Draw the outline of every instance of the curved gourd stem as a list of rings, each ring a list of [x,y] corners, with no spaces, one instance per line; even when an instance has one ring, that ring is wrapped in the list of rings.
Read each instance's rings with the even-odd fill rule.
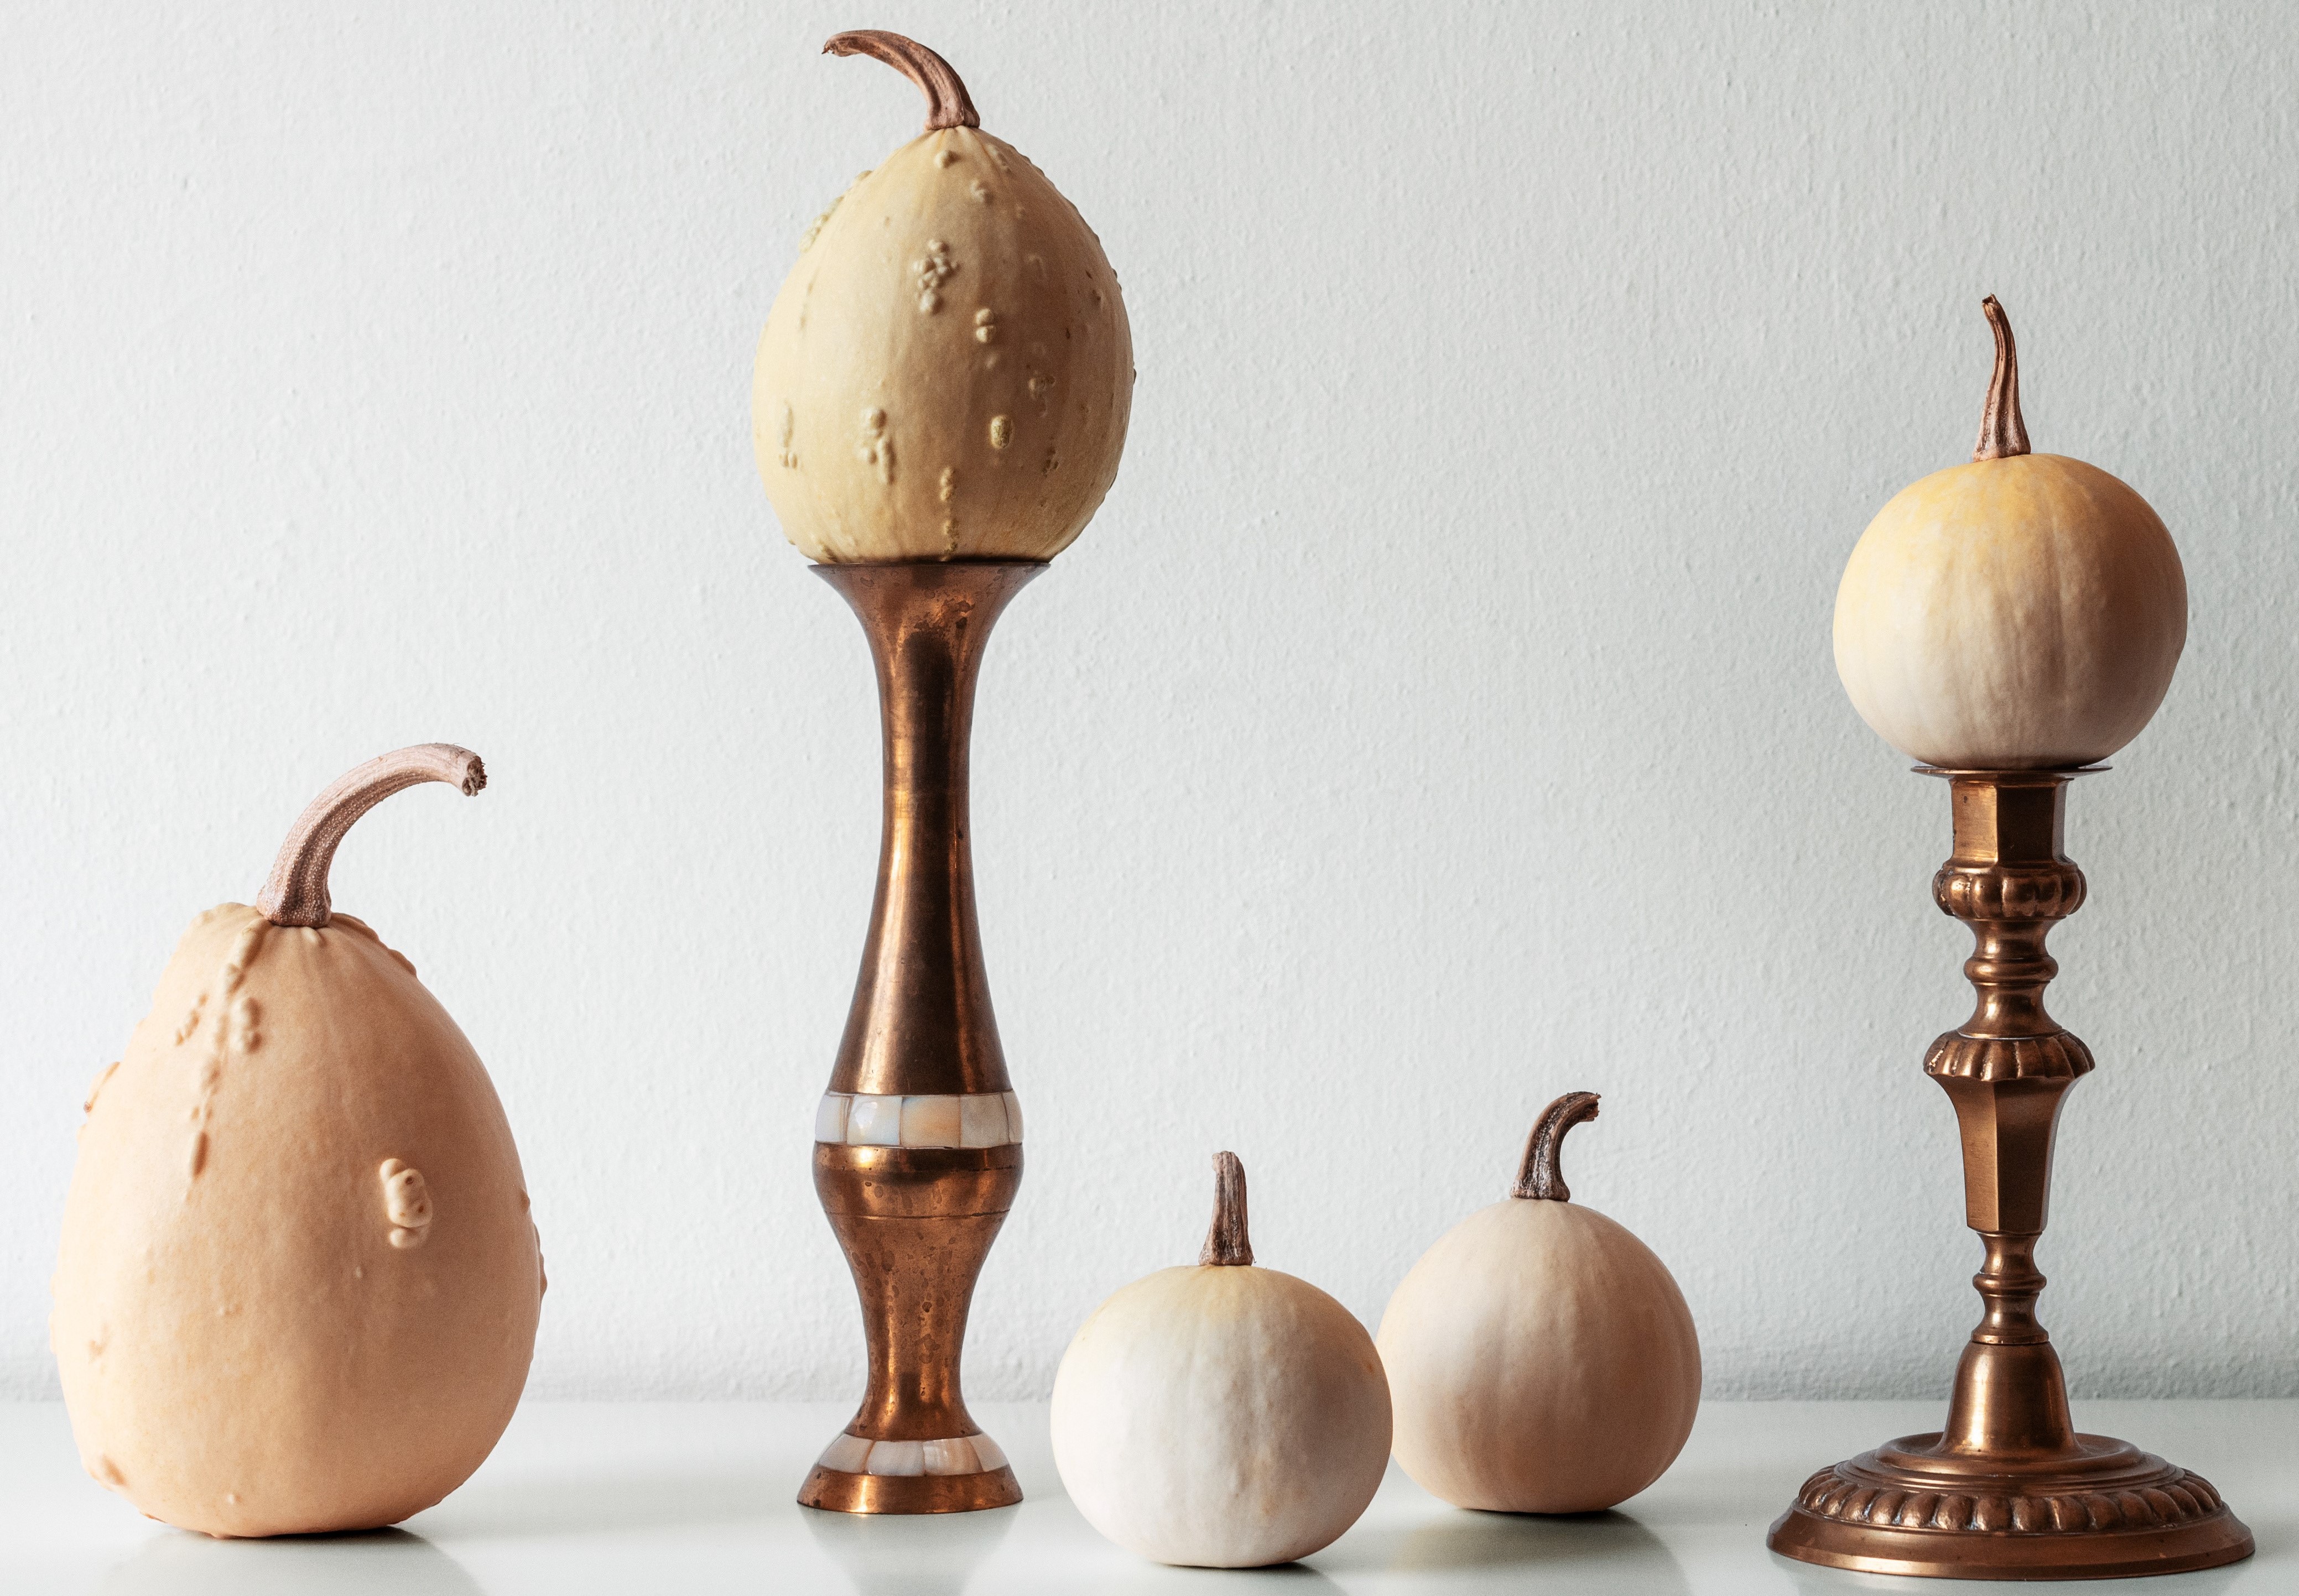
[[[1572,1195],[1561,1172],[1560,1155],[1563,1138],[1573,1127],[1598,1116],[1599,1094],[1577,1090],[1558,1097],[1544,1109],[1531,1129],[1512,1195],[1518,1198],[1564,1202]]]
[[[1983,310],[1994,334],[1996,348],[1995,363],[1973,458],[1974,462],[2031,453],[2020,404],[2016,347],[2008,318],[1995,295],[1983,300]]]
[[[885,30],[869,29],[842,32],[832,37],[823,47],[826,54],[840,56],[861,54],[892,65],[909,78],[925,95],[928,107],[927,131],[959,127],[980,127],[979,119],[962,80],[947,62],[933,50],[904,36]]]
[[[1232,1152],[1222,1151],[1213,1159],[1216,1178],[1216,1203],[1212,1223],[1199,1260],[1199,1265],[1247,1266],[1254,1262],[1248,1228],[1247,1185],[1241,1162]]]
[[[457,786],[465,796],[476,795],[486,784],[485,768],[477,754],[453,745],[432,743],[403,748],[372,759],[342,776],[309,804],[286,839],[255,906],[273,925],[323,927],[331,920],[328,876],[336,848],[354,822],[384,798],[411,785],[442,781]]]

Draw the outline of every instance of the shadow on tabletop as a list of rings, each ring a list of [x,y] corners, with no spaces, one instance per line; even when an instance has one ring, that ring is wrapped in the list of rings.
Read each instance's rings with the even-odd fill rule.
[[[1161,1565],[1141,1559],[1133,1569],[1113,1579],[1106,1575],[1097,1579],[1092,1587],[1095,1596],[1144,1596],[1189,1590],[1210,1596],[1216,1591],[1257,1587],[1308,1596],[1325,1592],[1340,1596],[1343,1588],[1310,1566],[1298,1562],[1257,1568],[1214,1568]]]
[[[818,1547],[845,1573],[859,1596],[960,1596],[977,1565],[1004,1540],[1018,1512],[1015,1507],[960,1513],[914,1515],[874,1515],[800,1509],[800,1516]]]
[[[610,1478],[594,1475],[525,1476],[492,1479],[481,1474],[419,1517],[421,1528],[458,1534],[540,1537],[759,1522],[781,1515],[791,1504],[794,1486],[784,1472],[751,1471],[736,1468],[684,1476],[650,1474]]]
[[[1000,1544],[1018,1516],[1018,1508],[960,1514],[904,1516],[853,1515],[809,1510],[801,1515],[818,1547],[845,1573],[859,1596],[961,1596],[982,1564]],[[1193,1589],[1206,1593],[1247,1586],[1278,1587],[1299,1596],[1340,1592],[1340,1587],[1312,1567],[1298,1562],[1259,1569],[1216,1569],[1167,1566],[1122,1552],[1119,1568],[1096,1568],[1091,1587],[1096,1596],[1125,1596]]]
[[[1564,1516],[1520,1515],[1457,1509],[1404,1531],[1362,1526],[1319,1559],[1339,1572],[1360,1569],[1407,1573],[1439,1573],[1473,1570],[1507,1571],[1568,1578],[1575,1592],[1637,1592],[1640,1596],[1691,1596],[1691,1589],[1681,1567],[1662,1540],[1633,1517],[1614,1510]]]
[[[2286,1517],[2282,1512],[2266,1513],[2245,1509],[2263,1508],[2269,1504],[2249,1501],[2247,1493],[2245,1501],[2236,1503],[2236,1514],[2252,1529],[2257,1551],[2254,1561],[2265,1559],[2289,1559],[2299,1548],[2299,1519]]]
[[[2012,1587],[2008,1582],[1938,1579],[1871,1574],[1811,1565],[1767,1551],[1771,1565],[1789,1575],[1798,1596],[1842,1596],[1848,1592],[1888,1592],[1907,1596],[1912,1587],[1921,1587],[1923,1596],[1954,1596],[1959,1592],[2001,1592]],[[2220,1596],[2235,1589],[2256,1559],[2211,1569],[2168,1575],[2097,1580],[2051,1581],[2043,1586],[2054,1592],[2111,1592],[2116,1596]],[[2263,1584],[2253,1587],[2263,1595],[2270,1588]]]
[[[154,1535],[131,1558],[111,1570],[98,1589],[102,1596],[304,1596],[324,1591],[331,1596],[483,1596],[482,1588],[455,1559],[422,1537],[397,1528],[342,1534],[283,1537],[265,1540],[217,1540],[192,1532],[169,1529]]]

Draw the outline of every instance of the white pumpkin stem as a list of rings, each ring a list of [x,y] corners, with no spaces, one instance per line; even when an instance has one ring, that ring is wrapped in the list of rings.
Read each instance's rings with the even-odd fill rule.
[[[909,78],[925,95],[929,111],[925,125],[927,131],[960,127],[979,128],[979,118],[963,83],[952,67],[934,50],[901,35],[884,29],[844,31],[831,37],[823,47],[826,54],[841,56],[861,54],[892,65]]]
[[[1199,1257],[1200,1266],[1249,1266],[1253,1261],[1248,1223],[1247,1185],[1243,1166],[1234,1152],[1222,1151],[1213,1160],[1216,1178],[1216,1202],[1212,1222]]]
[[[1529,1137],[1513,1195],[1517,1198],[1564,1202],[1572,1195],[1561,1171],[1561,1147],[1564,1136],[1573,1127],[1598,1116],[1599,1094],[1577,1090],[1557,1097],[1541,1112]]]
[[[479,756],[454,745],[431,743],[400,749],[369,761],[337,780],[307,806],[286,839],[254,906],[274,925],[325,927],[332,917],[328,877],[336,848],[353,824],[382,799],[407,787],[433,781],[455,784],[466,797],[475,795],[486,786],[486,774]]]
[[[1991,294],[1983,300],[1983,310],[1994,334],[1996,348],[1995,364],[1972,459],[1979,461],[2029,454],[2031,451],[2020,405],[2016,347],[2008,318],[1996,298]]]

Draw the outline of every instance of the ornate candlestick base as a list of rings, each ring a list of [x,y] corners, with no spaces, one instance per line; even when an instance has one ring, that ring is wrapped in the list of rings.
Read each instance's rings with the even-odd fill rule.
[[[960,1394],[959,1365],[973,1286],[1021,1181],[1022,1127],[992,1013],[976,922],[968,837],[967,750],[975,683],[986,640],[1007,600],[1045,566],[1033,562],[954,562],[943,564],[816,566],[862,620],[876,666],[884,736],[884,831],[874,912],[843,1041],[818,1121],[814,1180],[860,1295],[869,1356],[868,1389],[859,1410],[809,1474],[798,1497],[801,1505],[858,1513],[938,1513],[1008,1506],[1022,1495],[1000,1448],[971,1420]]]
[[[1969,1226],[1980,1234],[1986,1254],[1975,1284],[1986,1308],[1958,1366],[1945,1430],[1901,1438],[1812,1476],[1767,1536],[1772,1550],[1803,1561],[1877,1573],[1983,1579],[2096,1578],[2196,1570],[2251,1556],[2253,1538],[2205,1480],[2121,1441],[2073,1432],[2060,1362],[2034,1311],[2045,1281],[2031,1255],[2045,1225],[2054,1130],[2063,1093],[2094,1065],[2088,1049],[2046,1014],[2042,992],[2058,968],[2044,948],[2050,928],[2082,905],[2084,875],[2061,851],[2065,787],[2078,772],[1925,772],[1951,781],[1955,848],[1933,881],[1938,907],[1973,927],[1978,950],[1963,969],[1979,996],[1972,1018],[1933,1044],[1924,1068],[1948,1092],[1961,1128]]]

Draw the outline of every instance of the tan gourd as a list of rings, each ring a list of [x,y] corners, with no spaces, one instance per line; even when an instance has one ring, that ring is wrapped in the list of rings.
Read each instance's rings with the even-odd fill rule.
[[[2168,531],[2145,500],[2120,480],[2079,459],[2030,453],[2019,401],[2016,351],[2008,320],[1992,295],[1983,302],[1996,340],[1996,365],[1973,460],[1921,479],[1890,500],[1865,530],[1843,574],[1834,615],[1834,650],[1840,679],[1860,715],[1896,749],[1926,765],[1952,769],[2067,768],[2094,763],[2113,754],[2143,729],[2164,697],[2185,641],[2187,599],[2181,563]]]
[[[85,1468],[149,1516],[218,1536],[375,1528],[437,1502],[483,1461],[513,1413],[529,1364],[544,1280],[519,1155],[482,1063],[409,963],[357,920],[331,913],[326,877],[337,842],[358,816],[392,791],[438,780],[475,794],[486,781],[479,759],[464,749],[435,743],[389,754],[348,773],[305,809],[254,906],[227,903],[195,920],[162,976],[152,1012],[91,1092],[65,1215],[50,1334]]]
[[[1635,1236],[1606,1216],[1572,1202],[1558,1163],[1562,1137],[1572,1126],[1597,1115],[1598,1096],[1580,1091],[1556,1099],[1535,1122],[1512,1197],[1475,1212],[1439,1240],[1410,1270],[1389,1302],[1377,1339],[1395,1402],[1397,1460],[1423,1488],[1458,1506],[1502,1511],[1566,1513],[1607,1509],[1652,1484],[1677,1457],[1696,1418],[1701,1380],[1698,1344],[1691,1317],[1668,1269]]]
[[[771,310],[759,348],[753,383],[753,432],[760,473],[788,539],[813,560],[834,563],[891,563],[975,558],[1047,560],[1069,545],[1098,509],[1116,475],[1134,381],[1131,338],[1118,284],[1097,238],[1074,207],[1023,154],[984,131],[959,78],[935,53],[895,33],[859,30],[831,38],[828,54],[866,54],[904,70],[928,97],[927,130],[862,178],[817,221]]]
[[[1252,1265],[1243,1169],[1232,1153],[1218,1154],[1215,1218],[1198,1266],[1163,1269],[1116,1292],[1088,1319],[1064,1355],[1053,1390],[1051,1426],[1055,1459],[1067,1493],[1087,1521],[1117,1544],[1163,1563],[1250,1567],[1289,1561],[1328,1545],[1360,1517],[1381,1482],[1391,1435],[1390,1399],[1380,1360],[1362,1325],[1337,1302],[1304,1280]]]

